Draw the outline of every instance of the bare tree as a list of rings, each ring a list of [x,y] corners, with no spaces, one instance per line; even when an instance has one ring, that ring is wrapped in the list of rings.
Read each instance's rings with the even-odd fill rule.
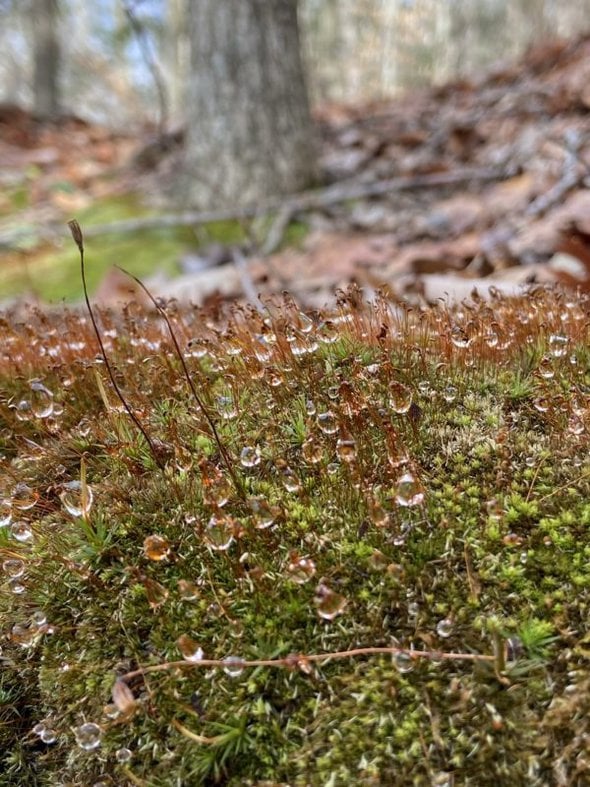
[[[34,112],[40,117],[46,119],[54,118],[59,114],[60,108],[59,79],[60,57],[60,48],[58,30],[58,0],[32,0],[31,5],[34,61],[33,89],[34,97]]]
[[[189,4],[189,27],[191,38],[191,73],[186,110],[188,122],[186,170],[190,203],[198,207],[222,207],[230,204],[249,203],[271,196],[294,192],[310,185],[315,171],[312,128],[298,36],[297,0],[200,0]]]

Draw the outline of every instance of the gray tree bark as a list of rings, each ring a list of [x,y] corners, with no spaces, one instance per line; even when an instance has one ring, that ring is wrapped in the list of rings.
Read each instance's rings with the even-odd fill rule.
[[[34,99],[34,111],[36,115],[44,119],[53,119],[59,114],[60,108],[59,77],[60,55],[60,48],[58,30],[58,0],[33,0],[31,5],[34,61],[33,89]]]
[[[189,29],[191,37],[191,72],[186,111],[188,122],[186,167],[187,187],[185,191],[191,204],[201,209],[251,203],[304,189],[312,183],[315,172],[313,134],[298,35],[297,0],[193,0],[189,5]]]

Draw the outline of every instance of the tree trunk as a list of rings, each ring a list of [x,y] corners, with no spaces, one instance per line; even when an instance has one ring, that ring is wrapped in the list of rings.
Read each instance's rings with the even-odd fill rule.
[[[208,208],[250,203],[303,189],[311,184],[315,171],[312,128],[299,44],[297,12],[297,0],[200,0],[189,4],[189,26],[191,37],[191,75],[187,109],[188,127],[186,170],[189,200],[195,207]]]
[[[59,114],[60,108],[59,86],[58,82],[59,74],[60,49],[58,33],[58,0],[32,0],[32,16],[34,59],[34,82],[33,86],[34,100],[34,111],[37,116],[44,119],[54,118]]]

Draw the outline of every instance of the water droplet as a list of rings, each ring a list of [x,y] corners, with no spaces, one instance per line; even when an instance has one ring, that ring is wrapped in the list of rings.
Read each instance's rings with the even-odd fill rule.
[[[490,329],[483,333],[483,338],[485,343],[489,348],[493,348],[497,346],[499,341],[498,334],[494,331]]]
[[[10,592],[16,595],[22,595],[26,591],[26,587],[19,578],[15,578],[10,579],[8,584]]]
[[[543,413],[548,411],[550,406],[549,400],[543,397],[539,397],[534,401],[533,405],[537,411]]]
[[[326,411],[326,412],[318,414],[317,419],[320,430],[325,434],[335,434],[338,430],[338,423],[333,411]]]
[[[31,541],[33,537],[33,531],[29,523],[22,521],[15,521],[10,526],[11,535],[19,542],[23,543]]]
[[[88,722],[78,726],[75,730],[76,741],[79,747],[86,751],[91,751],[96,749],[100,746],[102,731],[98,724]]]
[[[0,501],[0,527],[6,527],[10,524],[12,517],[12,509],[10,500],[4,499]]]
[[[568,420],[567,429],[569,433],[578,436],[582,434],[585,430],[585,425],[583,420],[579,416],[572,412]]]
[[[552,379],[555,374],[552,361],[549,356],[543,356],[539,364],[538,371],[539,375],[545,379]]]
[[[166,538],[156,534],[145,537],[143,545],[144,551],[148,559],[154,561],[161,561],[166,559],[170,553],[170,542]]]
[[[204,536],[206,542],[210,548],[216,551],[226,551],[234,541],[235,525],[235,521],[230,517],[220,514],[215,514],[211,516],[206,528]]]
[[[319,617],[326,620],[332,620],[343,612],[347,604],[345,597],[332,590],[325,584],[321,582],[316,589],[314,600]]]
[[[249,505],[255,517],[254,526],[255,524],[256,529],[263,530],[271,527],[274,523],[279,511],[276,507],[272,507],[264,498],[256,497],[249,500]]]
[[[413,670],[414,666],[414,661],[410,654],[406,652],[399,652],[394,655],[393,660],[394,665],[400,673],[407,673]]]
[[[451,330],[451,341],[454,346],[458,348],[463,349],[468,348],[471,344],[472,341],[467,334],[464,329],[458,326],[454,326]]]
[[[188,354],[193,357],[198,358],[202,358],[206,357],[209,353],[209,348],[207,343],[205,340],[197,339],[192,339],[187,343]]]
[[[35,506],[38,500],[39,496],[26,482],[20,482],[13,488],[11,498],[12,507],[21,510],[27,510]]]
[[[224,666],[224,672],[229,676],[233,678],[238,677],[241,675],[244,669],[244,659],[234,656],[229,656],[223,659]]]
[[[10,637],[12,642],[23,647],[28,647],[32,645],[38,632],[28,624],[24,623],[17,623],[12,626]]]
[[[301,483],[295,472],[288,466],[281,469],[282,482],[285,489],[289,492],[293,493],[297,492],[301,490]]]
[[[430,397],[432,393],[432,389],[429,381],[420,381],[418,384],[418,389],[420,393],[423,397]]]
[[[329,475],[333,475],[337,474],[340,468],[340,464],[336,462],[332,462],[327,465],[326,470]]]
[[[182,656],[186,660],[192,662],[197,662],[202,660],[204,656],[202,648],[189,635],[183,634],[177,640],[177,645]]]
[[[302,557],[293,551],[289,556],[289,560],[285,572],[288,579],[297,584],[303,584],[311,579],[316,574],[316,567],[314,561],[307,557]]]
[[[253,341],[253,347],[255,356],[260,363],[264,364],[268,363],[271,359],[272,355],[272,350],[264,343],[260,341]]]
[[[146,577],[143,582],[146,593],[147,600],[151,608],[155,609],[165,602],[169,596],[169,592],[166,588],[156,581],[148,577]]]
[[[353,463],[356,459],[356,442],[351,439],[343,440],[345,439],[340,439],[337,441],[336,452],[340,460],[349,463]]]
[[[395,500],[399,506],[408,507],[419,505],[424,501],[425,493],[424,489],[420,483],[411,472],[406,472],[401,476],[397,482],[395,490]]]
[[[334,400],[338,399],[340,390],[338,385],[335,385],[328,387],[327,392],[328,397],[332,400],[334,401]]]
[[[445,401],[450,403],[456,400],[457,394],[457,388],[452,385],[447,385],[443,390],[442,395]]]
[[[38,418],[46,418],[52,415],[54,410],[53,393],[48,389],[38,380],[34,380],[29,384],[32,392],[31,401],[31,409],[33,414]]]
[[[217,397],[217,409],[221,417],[226,420],[233,420],[237,415],[237,409],[235,405],[233,397],[230,395],[225,395]]]
[[[390,408],[397,414],[404,414],[408,412],[411,406],[413,394],[411,389],[407,386],[398,382],[394,382],[390,384],[388,394],[388,400]]]
[[[32,731],[36,735],[40,736],[42,733],[46,728],[46,727],[45,723],[41,722],[38,723],[33,726]]]
[[[374,525],[379,528],[384,528],[388,526],[390,522],[390,515],[381,505],[377,503],[373,503],[370,508],[371,514],[371,518]]]
[[[45,612],[38,610],[31,614],[30,622],[30,626],[38,630],[45,626],[47,622],[47,618]]]
[[[556,334],[552,334],[549,338],[549,353],[555,358],[560,358],[565,356],[568,350],[568,345],[569,341],[567,336]]]
[[[505,657],[508,662],[514,662],[521,658],[525,655],[525,649],[522,641],[518,636],[514,636],[507,639],[505,643]]]
[[[120,748],[115,752],[115,757],[118,763],[126,763],[130,761],[132,757],[132,753],[130,749],[126,748]]]
[[[30,419],[32,415],[32,410],[30,402],[26,400],[21,400],[16,404],[15,410],[16,418],[20,421],[26,421]]]
[[[323,459],[323,448],[312,435],[302,444],[302,454],[305,460],[311,464],[317,464]]]
[[[375,549],[369,558],[369,565],[372,569],[376,571],[380,571],[386,569],[389,563],[387,556],[383,554],[379,549]]]
[[[179,579],[177,584],[180,597],[185,601],[191,601],[196,599],[199,595],[199,588],[197,584],[189,580]]]
[[[246,446],[241,450],[240,457],[240,462],[244,468],[251,468],[259,465],[261,460],[259,446]]]
[[[449,617],[441,620],[437,623],[436,630],[437,634],[442,638],[446,638],[450,637],[453,631],[453,624]]]
[[[41,741],[46,744],[50,744],[54,743],[57,739],[57,735],[56,731],[51,728],[46,728],[41,731],[39,736]]]
[[[306,402],[305,406],[306,414],[311,417],[311,416],[315,415],[316,411],[316,407],[314,402],[310,399],[309,398]]]
[[[83,484],[79,481],[71,481],[64,484],[60,497],[63,506],[67,513],[74,517],[83,517],[87,515],[93,503],[93,493],[91,487],[87,484]]]

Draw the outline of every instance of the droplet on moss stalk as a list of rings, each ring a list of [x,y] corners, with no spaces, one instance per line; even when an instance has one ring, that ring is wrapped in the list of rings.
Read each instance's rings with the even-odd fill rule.
[[[3,561],[2,566],[3,570],[9,578],[18,578],[22,576],[25,572],[25,564],[23,560],[16,558],[10,558]]]
[[[229,656],[223,659],[224,667],[224,672],[229,676],[233,678],[238,677],[241,675],[244,669],[244,659],[234,656]]]
[[[18,542],[24,543],[32,540],[33,536],[33,532],[29,523],[22,521],[16,521],[11,524],[10,529],[11,534]]]
[[[38,500],[39,496],[26,482],[20,482],[12,489],[11,501],[12,507],[21,510],[27,510],[35,506]]]
[[[314,599],[318,615],[323,619],[331,621],[343,612],[348,602],[343,595],[337,593],[329,588],[325,583],[321,582],[316,589],[316,593]]]
[[[240,462],[243,467],[247,468],[251,468],[259,465],[261,460],[259,447],[255,446],[244,446],[240,453]]]
[[[145,538],[143,545],[144,551],[148,559],[154,561],[163,561],[170,555],[170,542],[165,537],[155,534]]]
[[[417,478],[411,472],[405,472],[398,480],[395,489],[395,500],[399,506],[410,507],[422,504],[424,500],[425,494],[424,489]]]
[[[408,412],[412,403],[412,391],[408,386],[394,381],[389,387],[389,407],[397,414],[404,414]]]
[[[565,356],[567,352],[569,341],[568,337],[560,334],[552,334],[549,338],[549,353],[555,358],[560,358]]]
[[[288,579],[297,584],[303,584],[312,578],[316,572],[316,567],[314,561],[307,557],[302,557],[293,552],[289,556],[289,560],[285,572]]]
[[[334,434],[338,431],[338,422],[333,412],[328,410],[326,412],[318,414],[317,419],[320,430],[325,434],[329,435]]]
[[[6,527],[10,524],[12,517],[12,508],[10,500],[4,499],[0,501],[0,527]]]
[[[453,624],[449,617],[441,620],[437,624],[436,629],[437,635],[443,638],[447,638],[450,637],[453,631]]]
[[[130,749],[126,748],[121,748],[116,751],[115,756],[117,763],[126,763],[130,761],[132,757],[132,753]]]
[[[340,460],[349,463],[353,463],[356,459],[356,442],[351,439],[341,439],[337,441],[336,451]]]
[[[198,644],[198,643],[187,634],[182,634],[177,640],[177,646],[183,658],[190,662],[197,662],[203,659],[204,655],[203,649]]]
[[[52,415],[54,408],[53,393],[38,380],[35,380],[30,383],[31,393],[31,409],[34,416],[41,419],[46,418]]]
[[[206,527],[205,534],[205,540],[209,547],[216,551],[226,551],[230,547],[234,540],[235,526],[235,522],[232,518],[219,514],[213,514]]]
[[[413,670],[414,666],[414,660],[408,653],[404,652],[400,652],[395,654],[393,658],[393,662],[395,666],[400,673],[407,673]]]
[[[32,409],[31,405],[29,401],[23,399],[18,402],[15,409],[16,418],[20,421],[26,421],[30,419],[32,415]]]
[[[97,724],[89,722],[78,726],[75,730],[76,741],[79,747],[85,751],[91,751],[97,749],[101,743],[102,730]]]
[[[63,506],[67,513],[74,517],[82,517],[87,515],[90,510],[93,503],[93,492],[89,485],[83,484],[79,481],[71,481],[64,484],[60,497]]]
[[[255,517],[254,523],[255,529],[263,530],[271,527],[274,523],[277,516],[280,512],[276,507],[271,507],[269,503],[263,498],[259,497],[249,499],[249,505]]]

